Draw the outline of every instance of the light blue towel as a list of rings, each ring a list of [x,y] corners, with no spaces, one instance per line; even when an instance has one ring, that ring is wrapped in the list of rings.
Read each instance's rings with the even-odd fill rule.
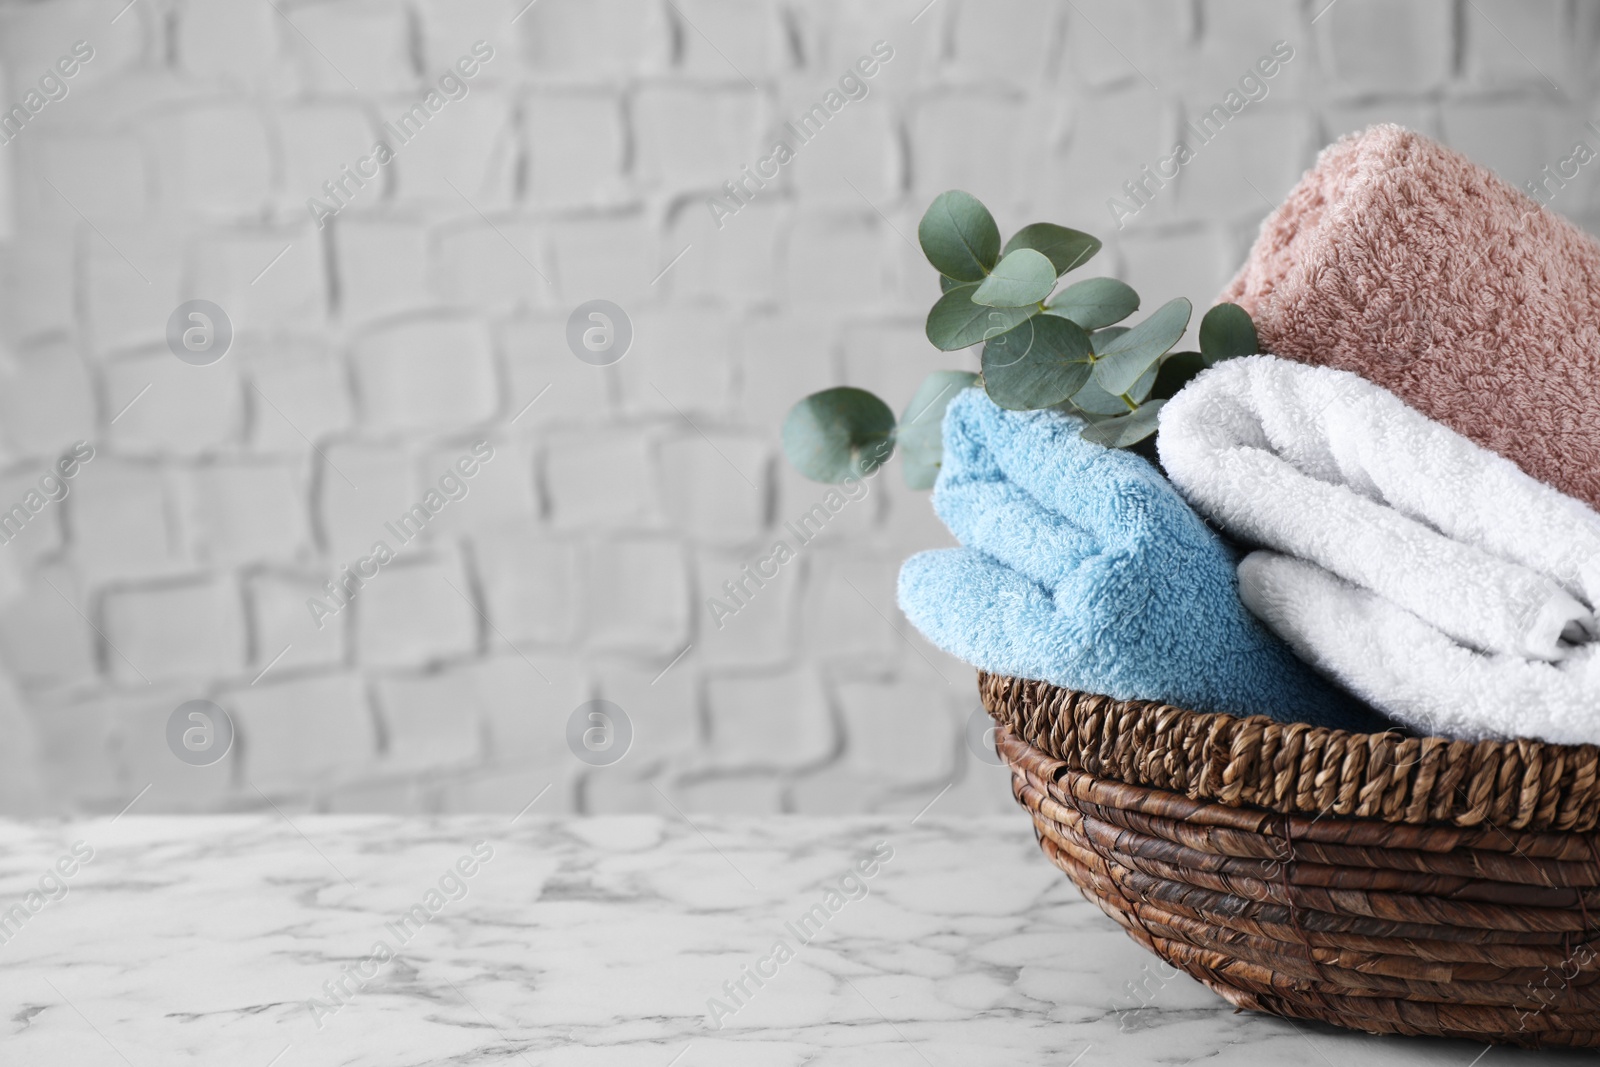
[[[1123,699],[1155,700],[1199,711],[1254,715],[1359,731],[1382,731],[1392,724],[1317,675],[1247,612],[1236,593],[1236,557],[1151,464],[1137,455],[1092,444],[1080,438],[1081,420],[1053,411],[1002,411],[978,389],[967,389],[949,405],[943,425],[945,452],[932,503],[964,548],[923,552],[905,561],[899,578],[899,602],[907,617],[937,646],[982,669]]]

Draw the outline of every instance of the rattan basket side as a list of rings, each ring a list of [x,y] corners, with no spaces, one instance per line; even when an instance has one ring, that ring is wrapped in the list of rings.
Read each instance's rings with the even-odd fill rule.
[[[1363,734],[1255,717],[1206,714],[1144,701],[1124,701],[1062,689],[1046,683],[979,672],[979,690],[987,710],[1018,737],[1077,771],[1235,806],[1253,806],[1280,813],[1330,814],[1418,825],[1446,823],[1462,827],[1489,825],[1505,830],[1590,831],[1600,824],[1600,749],[1593,745],[1563,746],[1525,740],[1472,742],[1402,736],[1397,733]]]
[[[1239,1007],[1381,1033],[1432,1035],[1529,1046],[1600,1046],[1600,853],[1596,847],[1596,748],[1533,743],[1471,743],[1348,733],[1076,693],[1038,682],[980,674],[983,703],[1000,725],[996,746],[1012,769],[1014,797],[1030,812],[1044,853],[1137,941]]]

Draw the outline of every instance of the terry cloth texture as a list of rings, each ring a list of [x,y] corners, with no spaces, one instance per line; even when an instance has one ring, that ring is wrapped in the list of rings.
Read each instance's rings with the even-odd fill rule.
[[[1244,602],[1301,655],[1380,709],[1415,729],[1461,738],[1529,736],[1559,742],[1600,740],[1600,692],[1591,676],[1594,605],[1600,602],[1600,516],[1358,376],[1261,355],[1227,361],[1201,374],[1161,410],[1158,446],[1164,468],[1188,500],[1233,536],[1270,550],[1250,556],[1239,570]]]
[[[1392,725],[1315,674],[1251,616],[1237,596],[1234,555],[1154,468],[1140,456],[1083,441],[1080,420],[1054,411],[1005,412],[975,388],[953,400],[944,418],[944,461],[932,498],[936,511],[965,547],[915,554],[900,570],[899,603],[906,615],[935,645],[983,669],[1124,699],[1148,699],[1196,710],[1252,715],[1359,731],[1380,731]]]
[[[1333,143],[1265,222],[1246,264],[1220,297],[1241,304],[1253,317],[1264,350],[1299,361],[1354,371],[1382,385],[1419,410],[1518,464],[1525,472],[1591,504],[1600,507],[1600,244],[1490,172],[1427,138],[1393,125],[1379,125]]]

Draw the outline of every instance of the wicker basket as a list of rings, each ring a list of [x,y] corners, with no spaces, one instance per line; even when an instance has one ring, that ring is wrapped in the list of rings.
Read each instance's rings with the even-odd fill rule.
[[[1600,751],[1592,746],[1559,746],[1526,741],[1477,743],[1345,732],[1076,693],[1038,682],[980,674],[982,701],[1000,725],[996,746],[1012,768],[1014,796],[1030,813],[1045,854],[1136,940],[1239,1007],[1373,1032],[1445,1036],[1531,1047],[1600,1045],[1600,861],[1595,829],[1600,819]]]

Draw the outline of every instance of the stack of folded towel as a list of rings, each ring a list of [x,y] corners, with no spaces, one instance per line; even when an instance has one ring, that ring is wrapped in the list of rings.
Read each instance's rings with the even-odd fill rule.
[[[1518,464],[1528,474],[1596,507],[1600,501],[1600,244],[1565,219],[1544,208],[1484,168],[1420,135],[1386,124],[1332,144],[1265,224],[1247,262],[1219,299],[1240,304],[1253,318],[1264,350],[1295,361],[1349,370],[1396,393],[1404,402]]]
[[[1162,409],[1157,447],[1170,484],[1145,460],[1081,441],[1075,420],[1053,412],[1005,413],[973,389],[952,404],[945,420],[946,455],[933,504],[965,547],[912,557],[901,572],[901,607],[934,643],[984,668],[1107,695],[1368,731],[1390,725],[1348,694],[1418,733],[1465,739],[1527,737],[1561,743],[1600,742],[1600,516],[1590,507],[1600,501],[1600,245],[1481,168],[1416,134],[1380,126],[1332,145],[1265,226],[1249,261],[1224,295],[1250,310],[1267,355],[1227,361],[1201,374]],[[1239,560],[1189,507],[1251,550]]]
[[[1189,502],[1232,535],[1262,548],[1243,559],[1237,573],[1244,604],[1307,660],[1404,724],[1426,733],[1462,738],[1530,736],[1562,743],[1600,737],[1600,671],[1591,604],[1600,603],[1600,516],[1354,374],[1263,356],[1228,361],[1204,373],[1162,409],[1158,447],[1164,468]]]

